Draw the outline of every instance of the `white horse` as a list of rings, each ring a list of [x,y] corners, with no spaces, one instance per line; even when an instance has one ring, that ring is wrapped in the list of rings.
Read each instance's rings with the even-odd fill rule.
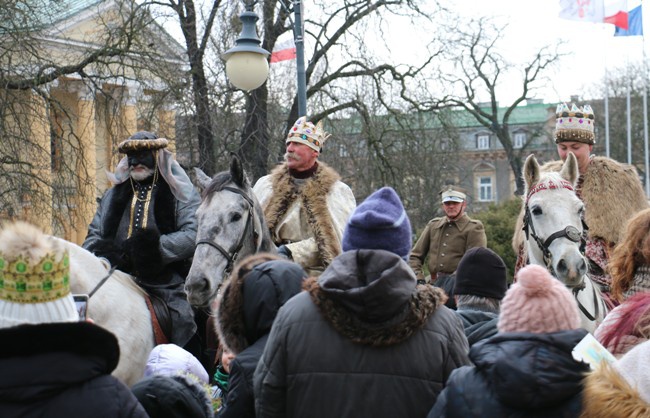
[[[575,195],[575,186],[579,175],[577,161],[574,155],[570,153],[560,172],[541,172],[540,167],[533,154],[526,159],[523,171],[526,188],[523,216],[523,229],[529,263],[544,266],[554,276],[568,287],[574,295],[580,311],[583,328],[592,333],[608,312],[600,291],[587,274],[587,262],[581,250],[584,243],[585,225],[583,220],[584,206],[581,200]]]
[[[220,285],[229,274],[237,261],[257,252],[276,252],[277,250],[272,240],[260,205],[253,193],[250,183],[247,179],[239,159],[233,155],[229,171],[220,172],[211,178],[198,168],[195,169],[199,186],[202,190],[202,201],[196,213],[198,224],[196,247],[191,268],[187,277],[185,287],[190,303],[197,307],[207,307],[216,298]]]

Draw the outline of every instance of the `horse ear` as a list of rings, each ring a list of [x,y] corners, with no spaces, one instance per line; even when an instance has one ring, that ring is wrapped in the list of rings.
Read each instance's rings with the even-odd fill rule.
[[[194,170],[196,178],[197,186],[199,189],[203,190],[207,188],[210,183],[212,179],[199,168],[195,166]]]
[[[236,184],[240,187],[245,187],[245,175],[242,163],[238,156],[234,152],[231,156],[231,160],[230,171],[231,177]]]
[[[530,187],[538,182],[540,178],[540,167],[534,155],[530,154],[527,158],[524,165],[523,174],[526,185],[526,190],[530,189]]]
[[[575,156],[572,152],[569,152],[566,160],[560,172],[561,177],[570,182],[574,187],[579,175],[577,160]]]

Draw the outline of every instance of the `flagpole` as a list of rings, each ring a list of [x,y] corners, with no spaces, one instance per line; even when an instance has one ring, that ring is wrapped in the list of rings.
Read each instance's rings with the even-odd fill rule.
[[[645,47],[645,38],[642,34],[643,68],[643,110],[644,132],[644,154],[645,184],[646,198],[650,197],[650,164],[649,149],[648,126],[647,90],[647,71]]]

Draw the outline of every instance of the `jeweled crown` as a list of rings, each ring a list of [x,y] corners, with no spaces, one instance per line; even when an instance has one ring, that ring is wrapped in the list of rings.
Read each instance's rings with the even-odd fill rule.
[[[580,142],[592,145],[595,144],[595,139],[594,128],[595,120],[593,111],[590,105],[586,104],[582,107],[577,107],[575,104],[571,104],[571,109],[565,102],[557,105],[556,114],[556,119],[555,142],[558,143],[568,141]]]
[[[286,142],[295,142],[302,143],[319,152],[320,152],[324,143],[331,135],[324,131],[323,126],[323,121],[321,120],[315,125],[307,120],[304,115],[297,120],[289,131]]]
[[[61,298],[70,293],[69,270],[69,258],[68,253],[64,252],[62,257],[57,260],[53,255],[47,254],[35,263],[21,255],[9,260],[4,254],[0,253],[0,300],[21,303],[39,303],[53,301]]]

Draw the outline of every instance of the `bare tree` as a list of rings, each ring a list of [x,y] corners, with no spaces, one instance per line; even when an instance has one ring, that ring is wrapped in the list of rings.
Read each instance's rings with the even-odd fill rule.
[[[509,89],[518,91],[516,98],[509,104],[500,106],[497,90],[506,77],[514,68],[499,51],[498,45],[506,26],[498,27],[490,18],[482,18],[459,25],[454,25],[450,33],[457,34],[447,42],[456,47],[446,50],[448,61],[454,65],[449,69],[442,69],[442,78],[452,89],[445,102],[451,105],[461,107],[471,114],[479,123],[494,134],[505,150],[511,168],[516,178],[516,194],[523,194],[524,184],[521,176],[522,158],[527,152],[526,144],[520,149],[514,149],[509,126],[510,118],[516,107],[527,99],[534,98],[534,89],[545,81],[545,72],[558,62],[561,54],[549,47],[541,48],[521,69],[521,83]],[[528,143],[535,137],[531,136]]]
[[[394,111],[396,98],[409,98],[408,80],[415,80],[431,63],[436,52],[419,64],[411,65],[378,61],[365,47],[363,31],[373,18],[379,28],[386,27],[389,16],[397,14],[410,16],[414,19],[427,20],[430,13],[423,12],[418,1],[410,0],[380,0],[370,1],[348,0],[327,1],[323,0],[313,2],[314,11],[305,14],[306,74],[309,119],[315,122],[342,112],[360,113],[365,105],[359,98],[361,86],[374,89],[386,111]],[[261,87],[246,94],[245,117],[239,153],[255,179],[266,174],[270,155],[270,138],[269,107],[276,97],[271,85],[276,80],[271,80]],[[272,51],[280,35],[292,29],[291,21],[293,2],[288,0],[260,0],[262,48]],[[284,135],[298,116],[298,97],[294,94],[290,100],[289,114],[285,114]],[[382,33],[374,35],[380,45]],[[404,108],[408,100],[402,100],[401,104]]]
[[[85,32],[61,29],[74,26],[77,11],[71,1],[28,0],[24,1],[5,1],[0,12],[0,135],[3,139],[0,148],[0,216],[41,219],[46,223],[51,218],[56,232],[66,236],[71,225],[84,229],[88,220],[81,216],[94,209],[96,171],[88,157],[96,152],[92,143],[93,131],[97,126],[111,138],[119,138],[126,133],[121,123],[120,106],[128,92],[126,87],[140,80],[146,89],[148,79],[152,84],[159,83],[158,76],[169,63],[178,68],[178,60],[171,64],[162,56],[169,51],[165,45],[153,45],[150,35],[159,29],[146,9],[131,1],[96,2],[85,10],[93,16],[92,29]],[[78,115],[86,111],[92,126],[80,126]],[[94,114],[101,107],[107,114]]]

